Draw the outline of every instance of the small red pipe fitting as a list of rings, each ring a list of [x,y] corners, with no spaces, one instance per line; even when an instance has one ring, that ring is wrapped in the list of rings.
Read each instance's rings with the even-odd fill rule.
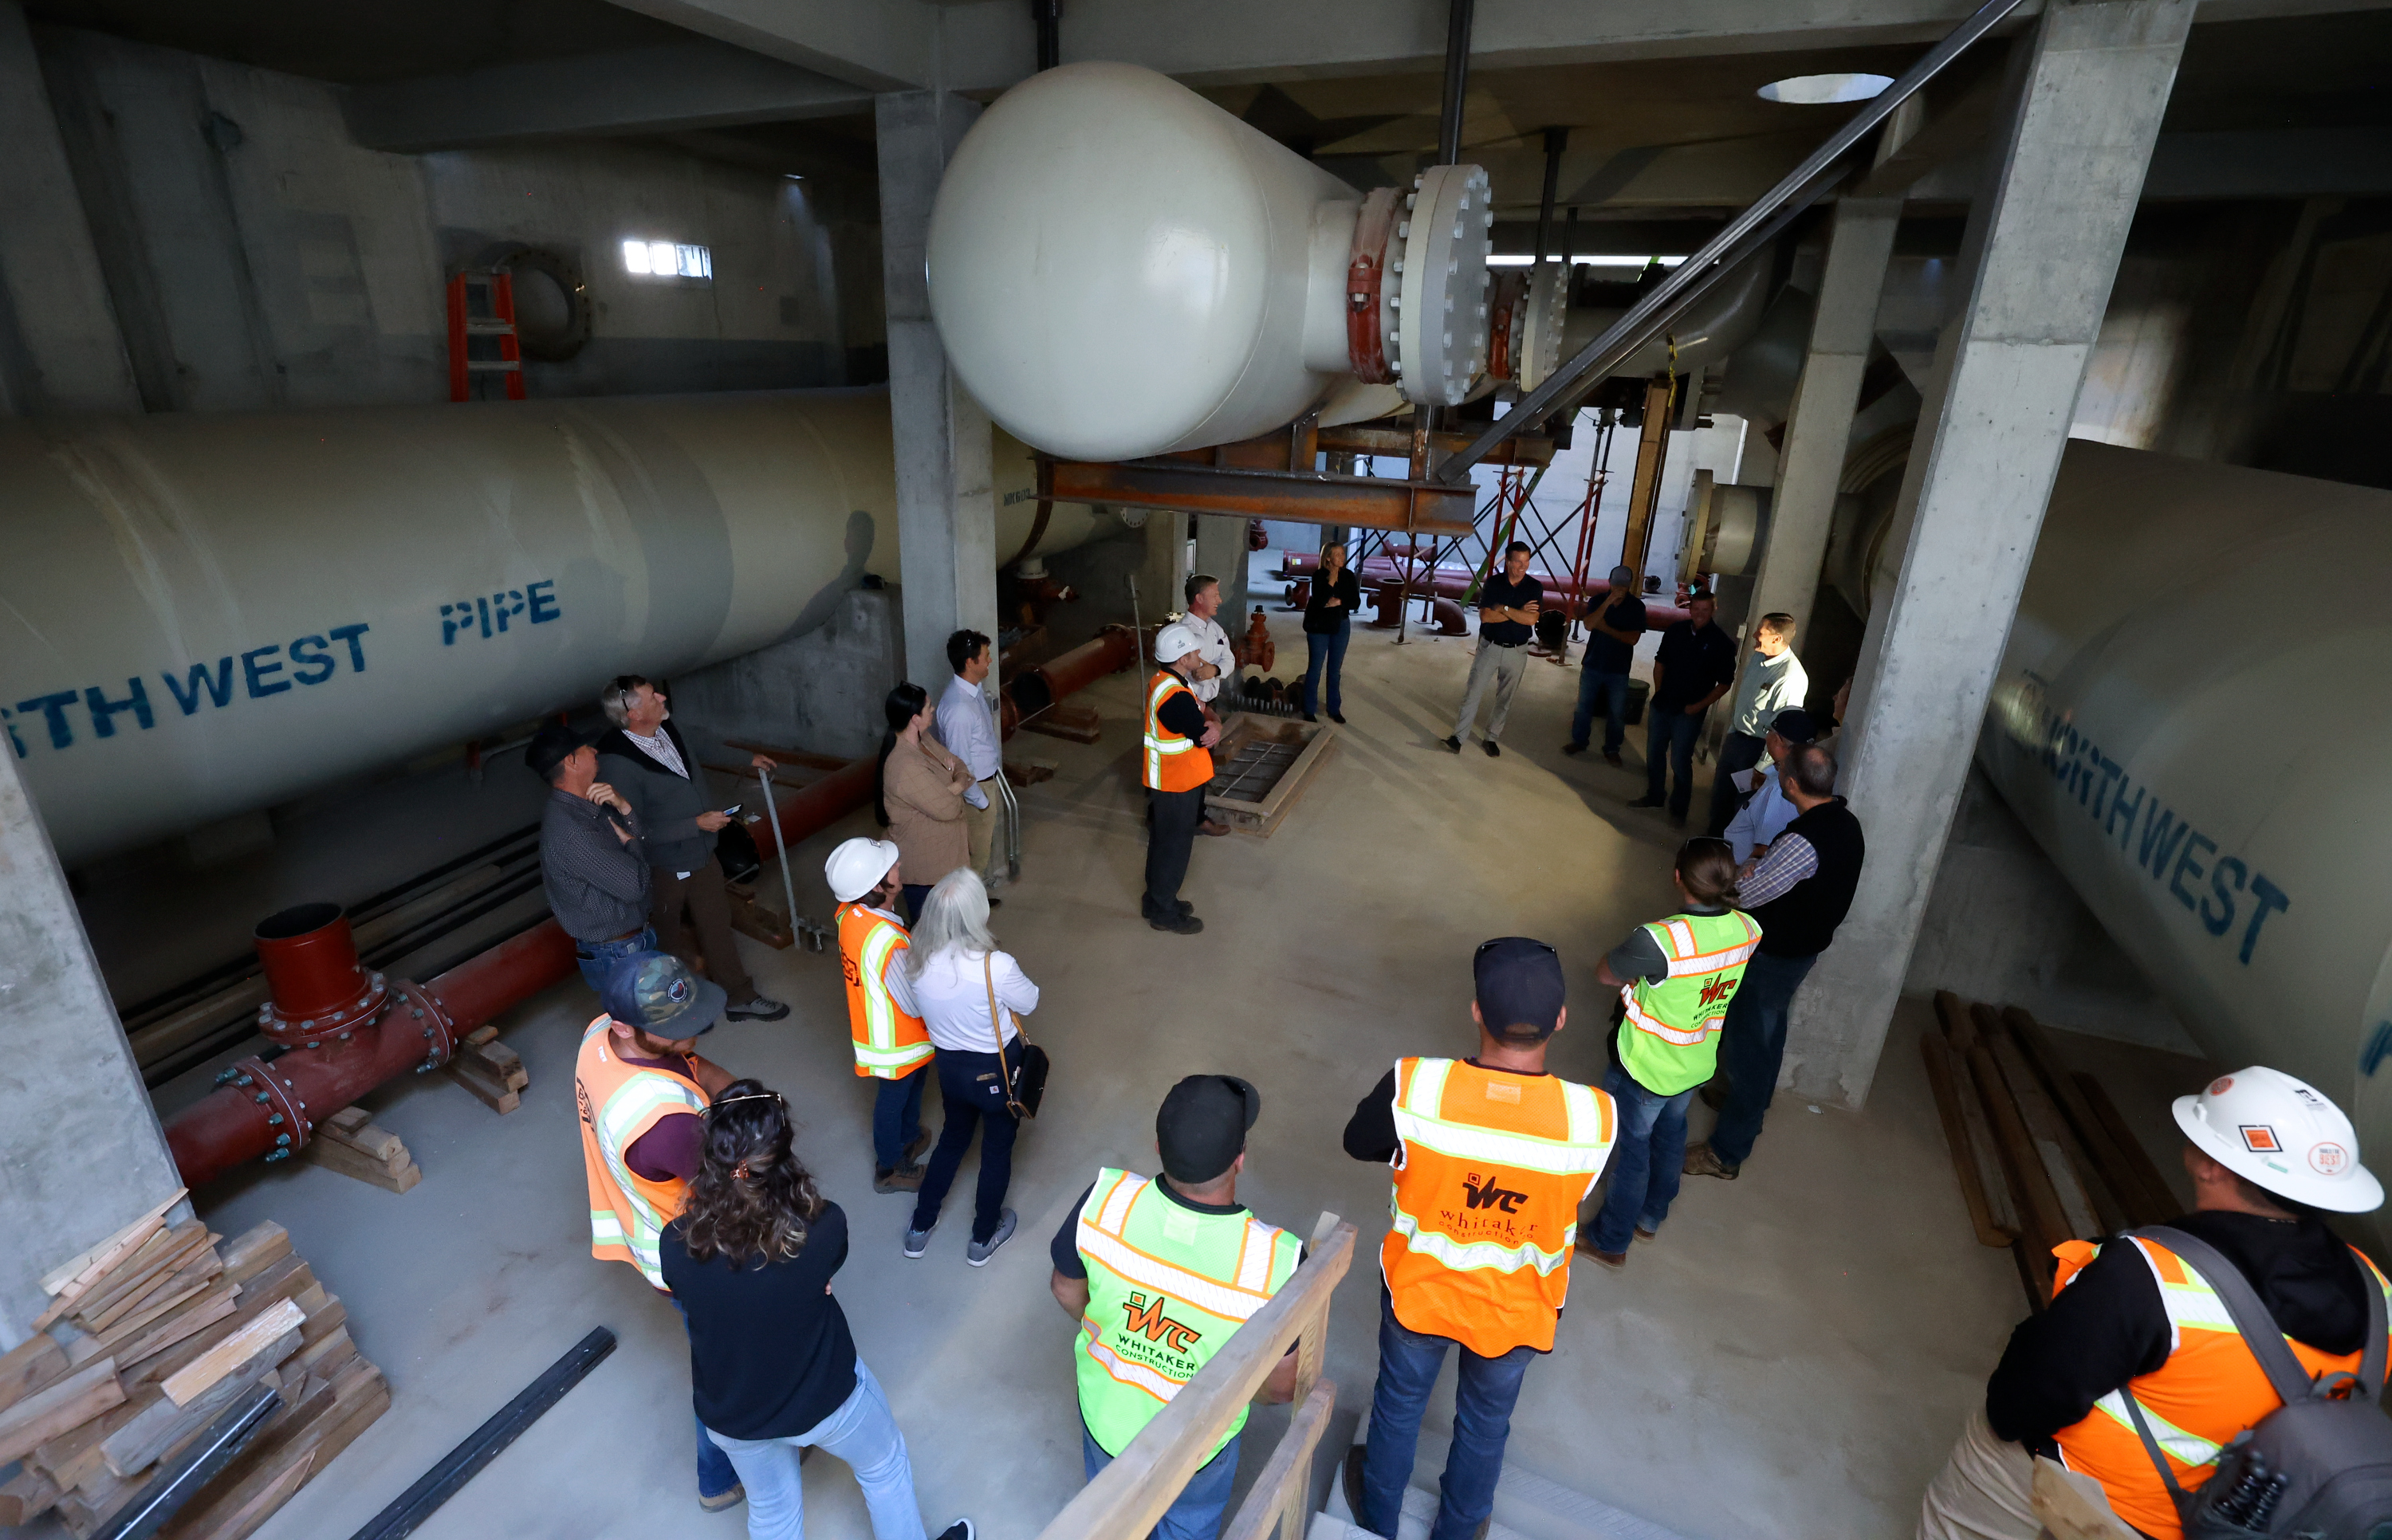
[[[329,1041],[343,1042],[379,1014],[389,994],[383,974],[366,969],[358,959],[349,920],[338,905],[319,902],[298,905],[270,916],[256,926],[253,937],[269,989],[270,1002],[259,1010],[259,1029],[268,1040],[294,1046]]]

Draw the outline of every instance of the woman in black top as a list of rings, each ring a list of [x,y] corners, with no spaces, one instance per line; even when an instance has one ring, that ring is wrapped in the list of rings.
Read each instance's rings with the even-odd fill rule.
[[[1309,654],[1304,697],[1304,719],[1317,721],[1322,674],[1326,665],[1328,714],[1332,721],[1343,724],[1341,692],[1342,663],[1350,637],[1351,618],[1359,602],[1358,580],[1346,564],[1346,551],[1341,543],[1323,548],[1320,565],[1312,584],[1303,624]]]
[[[707,1112],[701,1162],[682,1214],[664,1230],[659,1248],[664,1282],[687,1314],[696,1417],[738,1471],[748,1497],[750,1540],[800,1540],[804,1531],[800,1460],[805,1447],[819,1445],[852,1465],[864,1495],[876,1540],[928,1540],[916,1499],[907,1449],[878,1383],[859,1358],[830,1280],[847,1258],[848,1234],[843,1210],[822,1197],[795,1154],[784,1099],[750,1078],[729,1085]],[[948,1526],[939,1540],[977,1540],[968,1520]]]

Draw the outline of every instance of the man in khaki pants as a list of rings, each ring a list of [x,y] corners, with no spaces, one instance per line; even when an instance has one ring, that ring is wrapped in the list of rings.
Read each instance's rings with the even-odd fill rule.
[[[954,673],[936,706],[935,726],[939,741],[967,767],[975,783],[965,792],[965,814],[971,868],[994,889],[997,885],[991,867],[999,792],[994,782],[1001,770],[1001,742],[995,718],[982,687],[994,665],[989,638],[971,629],[960,629],[948,638],[945,651]]]

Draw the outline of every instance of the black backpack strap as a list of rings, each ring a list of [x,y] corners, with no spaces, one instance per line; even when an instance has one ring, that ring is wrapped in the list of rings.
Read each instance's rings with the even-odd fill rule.
[[[2141,1227],[2129,1234],[2165,1248],[2195,1271],[2219,1297],[2246,1347],[2251,1351],[2282,1400],[2288,1405],[2309,1397],[2314,1377],[2300,1364],[2271,1315],[2242,1272],[2208,1244],[2180,1230],[2162,1225]],[[2369,1348],[2377,1351],[2380,1378],[2381,1324],[2385,1314],[2380,1291],[2369,1278],[2369,1290],[2372,1302],[2370,1313]]]
[[[2121,1386],[2119,1393],[2126,1404],[2135,1427],[2164,1485],[2179,1512],[2185,1508],[2188,1495],[2176,1479],[2161,1446],[2150,1428],[2143,1410],[2130,1390]]]
[[[2385,1386],[2387,1351],[2387,1308],[2383,1288],[2372,1266],[2354,1252],[2351,1260],[2361,1275],[2368,1303],[2367,1335],[2359,1373],[2361,1394],[2371,1400],[2381,1401]]]

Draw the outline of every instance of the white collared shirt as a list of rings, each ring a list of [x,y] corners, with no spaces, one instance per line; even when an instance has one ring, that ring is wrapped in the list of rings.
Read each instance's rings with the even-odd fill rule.
[[[1035,1012],[1040,997],[1039,988],[1029,979],[1010,954],[1000,950],[987,954],[988,966],[984,977],[982,955],[953,947],[924,960],[918,976],[904,966],[888,970],[890,994],[900,1009],[923,1020],[934,1047],[946,1051],[992,1054],[997,1051],[988,998],[992,982],[998,1005],[1005,1013],[1004,1038],[1008,1042],[1018,1035],[1012,1016]]]
[[[938,704],[933,724],[940,742],[964,763],[975,783],[987,781],[1001,770],[1001,746],[994,712],[981,688],[967,681],[960,674],[952,676]],[[975,809],[988,806],[987,794],[977,784],[966,789],[965,797]]]
[[[660,725],[657,732],[652,737],[644,737],[625,729],[625,736],[658,765],[685,780],[689,779],[689,772],[675,745]]]
[[[1240,667],[1227,632],[1216,617],[1200,617],[1190,613],[1183,615],[1181,622],[1195,635],[1200,644],[1196,656],[1219,670],[1213,679],[1191,681],[1188,686],[1201,702],[1211,703],[1228,681],[1237,676]]]

